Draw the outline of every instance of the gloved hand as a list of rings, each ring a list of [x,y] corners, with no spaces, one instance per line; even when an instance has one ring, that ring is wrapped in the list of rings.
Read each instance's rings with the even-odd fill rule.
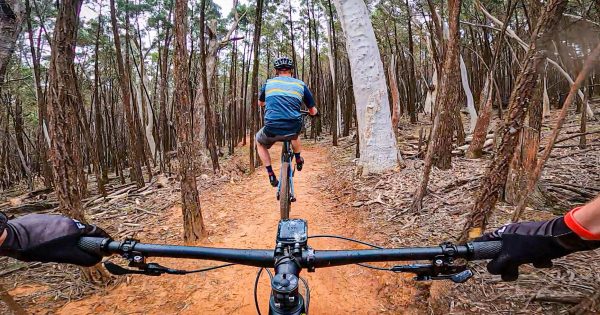
[[[518,277],[518,267],[523,264],[531,263],[537,268],[548,268],[552,266],[552,259],[558,258],[579,251],[591,250],[600,247],[600,241],[589,241],[581,238],[567,226],[563,217],[558,217],[548,221],[532,222],[523,222],[506,225],[495,231],[484,235],[474,240],[476,242],[502,240],[502,248],[500,254],[488,263],[487,268],[490,273],[500,275],[504,281],[515,281]]]
[[[93,225],[84,224],[76,220],[67,217],[56,215],[30,214],[7,222],[7,237],[0,247],[0,255],[9,256],[22,261],[34,261],[45,262],[68,263],[83,266],[92,266],[100,262],[102,257],[86,252],[78,248],[77,243],[81,236],[111,237],[105,231]],[[0,212],[0,216],[6,216]]]

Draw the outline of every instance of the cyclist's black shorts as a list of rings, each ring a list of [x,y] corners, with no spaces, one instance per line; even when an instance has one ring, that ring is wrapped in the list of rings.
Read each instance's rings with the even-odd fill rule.
[[[262,127],[256,134],[255,138],[257,142],[264,146],[268,149],[276,142],[293,140],[297,139],[300,133],[294,133],[286,135],[276,135],[265,131],[265,127]]]

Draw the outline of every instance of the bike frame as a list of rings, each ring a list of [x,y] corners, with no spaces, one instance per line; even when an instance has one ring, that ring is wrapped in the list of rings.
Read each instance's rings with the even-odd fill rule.
[[[289,202],[295,201],[295,196],[293,180],[293,176],[295,172],[295,167],[292,163],[294,156],[291,141],[287,140],[283,142],[282,146],[281,161],[282,166],[284,162],[288,162],[290,166],[288,169],[288,186],[290,190],[290,198]],[[281,181],[277,188],[277,197],[281,196]],[[280,177],[278,178],[283,178],[283,168],[280,168]]]

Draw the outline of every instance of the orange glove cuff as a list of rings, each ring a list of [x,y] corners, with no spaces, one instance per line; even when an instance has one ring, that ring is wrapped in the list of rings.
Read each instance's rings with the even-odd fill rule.
[[[577,207],[568,212],[564,217],[565,224],[574,232],[583,239],[588,240],[600,240],[600,234],[594,234],[584,227],[574,218],[573,214],[582,207]]]

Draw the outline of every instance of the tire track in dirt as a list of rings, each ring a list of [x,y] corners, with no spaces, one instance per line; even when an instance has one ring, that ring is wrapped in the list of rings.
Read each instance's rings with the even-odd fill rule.
[[[59,314],[223,314],[256,314],[253,295],[253,287],[257,269],[243,266],[234,266],[207,273],[182,276],[170,276],[152,277],[134,276],[124,283],[104,292],[79,301],[70,302],[60,309]],[[202,209],[210,235],[201,245],[217,247],[261,248],[273,248],[279,216],[279,204],[275,197],[275,189],[270,186],[265,171],[261,168],[254,174],[237,183],[228,183],[216,190],[202,193]],[[387,273],[369,270],[355,266],[317,269],[314,273],[302,272],[302,276],[308,280],[311,289],[310,314],[377,314],[390,312],[389,301],[408,305],[414,297],[414,288],[401,285],[401,278]],[[324,178],[336,179],[329,160],[330,156],[326,149],[310,145],[302,152],[307,164],[302,172],[297,172],[294,179],[298,201],[292,204],[291,217],[307,219],[310,234],[335,234],[368,239],[368,232],[360,229],[360,216],[339,208],[323,190],[329,184]],[[167,259],[149,259],[174,268],[191,269],[218,264],[213,262]],[[325,239],[313,239],[309,243],[314,249],[358,248],[349,243]],[[267,274],[263,273],[259,287],[258,298],[263,315],[268,313],[269,282]],[[175,206],[168,221],[171,229],[181,229],[181,209]],[[271,152],[276,161],[281,147],[275,146]],[[145,239],[146,242],[165,243],[159,239]],[[390,287],[394,288],[393,297],[390,297]]]

